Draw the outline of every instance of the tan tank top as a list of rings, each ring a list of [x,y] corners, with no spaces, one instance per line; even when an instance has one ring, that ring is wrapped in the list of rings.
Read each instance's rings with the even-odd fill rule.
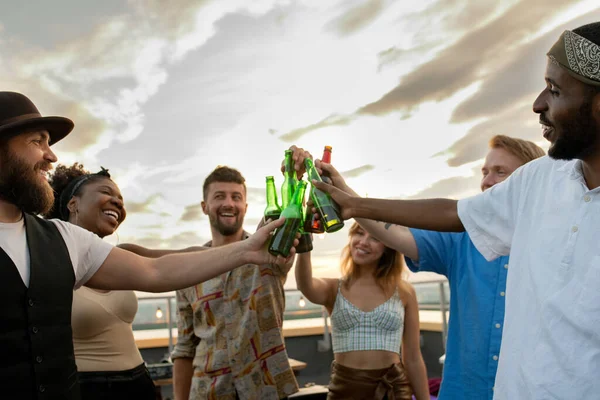
[[[73,298],[72,318],[73,342],[77,367],[79,371],[121,371],[133,368],[141,364],[143,360],[135,342],[131,325],[137,311],[138,306],[137,297],[133,291],[114,291],[103,293],[84,287],[74,291]]]

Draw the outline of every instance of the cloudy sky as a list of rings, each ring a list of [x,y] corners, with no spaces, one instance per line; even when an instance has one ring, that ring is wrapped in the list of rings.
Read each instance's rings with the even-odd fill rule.
[[[355,190],[371,197],[465,197],[479,192],[480,169],[489,138],[496,133],[532,140],[546,148],[531,104],[544,85],[545,54],[562,31],[600,19],[597,0],[422,0],[418,2],[387,0],[182,0],[26,1],[4,1],[0,7],[0,81],[2,89],[22,92],[31,98],[44,115],[63,115],[75,120],[75,132],[54,147],[61,163],[81,162],[89,169],[109,168],[125,197],[129,216],[111,242],[132,242],[152,247],[179,248],[202,243],[211,237],[207,218],[200,210],[203,179],[219,164],[238,168],[247,178],[249,207],[244,227],[253,232],[265,206],[264,183],[266,175],[275,175],[278,187],[283,182],[278,168],[285,149],[296,143],[319,157],[325,144],[333,147],[332,161]],[[315,240],[314,262],[317,276],[337,276],[339,252],[347,240],[347,229]],[[296,287],[292,275],[285,286]]]

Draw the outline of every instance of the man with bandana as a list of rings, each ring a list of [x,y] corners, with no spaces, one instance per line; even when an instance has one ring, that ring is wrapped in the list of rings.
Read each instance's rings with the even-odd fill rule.
[[[598,398],[600,383],[596,376],[600,365],[600,254],[600,33],[600,23],[592,23],[563,33],[549,52],[545,78],[546,86],[533,103],[533,111],[538,114],[544,137],[551,143],[547,156],[536,159],[518,169],[506,180],[478,195],[459,201],[444,199],[412,200],[390,200],[354,197],[331,185],[315,182],[316,186],[330,193],[341,207],[343,218],[363,218],[382,221],[408,227],[441,231],[467,231],[476,248],[488,261],[510,254],[506,294],[506,310],[500,354],[490,358],[489,363],[499,363],[494,391],[494,400],[585,399]],[[327,172],[328,166],[317,162],[318,166]]]

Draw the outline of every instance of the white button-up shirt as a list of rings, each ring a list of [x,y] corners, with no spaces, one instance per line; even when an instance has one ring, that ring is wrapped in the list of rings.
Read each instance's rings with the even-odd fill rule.
[[[505,321],[494,394],[494,400],[571,399],[598,398],[600,394],[600,283],[600,188],[588,190],[581,169],[581,161],[556,161],[546,156],[531,162],[515,171],[509,179],[476,196],[458,202],[458,215],[476,247],[489,260],[510,253],[510,266],[507,280]]]

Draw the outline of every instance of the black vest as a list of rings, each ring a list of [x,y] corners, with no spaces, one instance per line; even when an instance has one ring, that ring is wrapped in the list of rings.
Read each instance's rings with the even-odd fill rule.
[[[0,249],[0,392],[5,393],[19,393],[16,398],[26,400],[72,400],[80,398],[72,340],[71,319],[72,300],[75,277],[70,257],[65,243],[61,235],[53,223],[24,213],[28,248],[30,257],[30,276],[29,289],[25,286],[14,263],[4,250]]]

